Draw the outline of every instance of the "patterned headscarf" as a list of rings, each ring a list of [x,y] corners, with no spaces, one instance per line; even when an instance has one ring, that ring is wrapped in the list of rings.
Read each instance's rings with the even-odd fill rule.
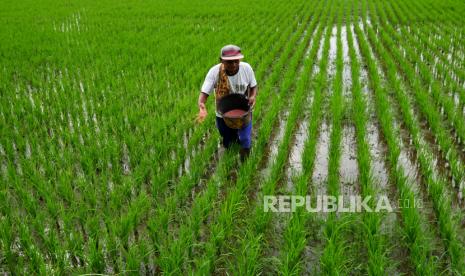
[[[230,94],[230,89],[229,80],[225,71],[224,66],[223,64],[220,65],[219,76],[219,80],[217,86],[215,90],[215,96],[217,107],[221,98],[229,94]]]

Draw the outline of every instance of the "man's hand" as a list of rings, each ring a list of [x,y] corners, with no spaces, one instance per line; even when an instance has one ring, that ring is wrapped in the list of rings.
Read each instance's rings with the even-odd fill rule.
[[[208,94],[201,92],[199,96],[198,103],[199,108],[199,112],[197,116],[196,121],[198,123],[202,123],[205,119],[207,116],[207,111],[206,106],[205,104],[208,97]]]
[[[249,95],[248,99],[248,103],[251,109],[255,106],[257,91],[257,86],[253,86],[255,87],[251,87],[248,94]]]
[[[196,122],[198,123],[202,123],[205,119],[207,117],[207,113],[206,109],[200,109],[200,110],[196,118]]]
[[[249,97],[248,102],[249,105],[251,109],[254,107],[256,101],[255,96],[256,95]]]

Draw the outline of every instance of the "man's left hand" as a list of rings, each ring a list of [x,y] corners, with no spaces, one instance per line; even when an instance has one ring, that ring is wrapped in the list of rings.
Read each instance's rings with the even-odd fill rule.
[[[248,102],[249,105],[251,109],[254,107],[256,100],[255,101],[255,96],[251,96],[253,97],[249,97]]]

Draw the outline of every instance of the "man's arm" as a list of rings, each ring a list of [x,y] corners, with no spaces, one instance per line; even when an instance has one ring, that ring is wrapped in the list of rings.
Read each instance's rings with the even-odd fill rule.
[[[199,95],[198,102],[199,112],[197,118],[197,122],[201,123],[202,122],[204,121],[207,115],[206,102],[208,98],[209,95],[203,92],[202,91]]]
[[[252,68],[248,63],[246,66],[248,68],[247,73],[248,71],[249,83],[249,93],[248,91],[249,104],[250,108],[253,108],[255,104],[256,100],[257,90],[257,82],[255,76],[255,74]]]
[[[248,99],[249,101],[249,105],[252,109],[254,107],[256,99],[257,90],[257,86],[253,86],[255,87],[251,87],[249,91],[249,95]]]

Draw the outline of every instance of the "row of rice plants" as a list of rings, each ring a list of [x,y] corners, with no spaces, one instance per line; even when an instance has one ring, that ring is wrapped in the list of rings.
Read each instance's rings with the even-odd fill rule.
[[[367,67],[370,87],[374,93],[374,97],[377,117],[388,146],[388,154],[386,157],[390,165],[391,172],[390,177],[397,187],[399,191],[399,199],[403,202],[407,201],[411,202],[415,202],[415,195],[407,178],[403,169],[399,164],[400,147],[399,134],[399,129],[392,124],[393,120],[393,116],[390,109],[385,88],[382,87],[380,78],[374,58],[370,52],[369,46],[364,34],[361,30],[359,24],[354,24],[354,30],[364,63]],[[429,242],[430,233],[426,231],[421,222],[423,220],[417,208],[402,208],[401,212],[403,223],[403,235],[410,251],[410,260],[413,265],[419,274],[426,275],[434,275],[438,270],[436,263],[430,258],[431,250]],[[361,8],[363,26],[366,28],[366,11],[363,10],[366,4],[362,2],[362,10]]]
[[[447,87],[446,93],[450,94],[454,99],[454,104],[462,109],[465,104],[465,90],[461,83],[465,78],[465,74],[462,67],[460,68],[450,61],[447,55],[443,53],[442,47],[447,49],[447,47],[436,41],[432,41],[426,36],[424,32],[416,28],[412,27],[411,30],[413,36],[412,38],[419,42],[421,46],[430,50],[424,56],[429,62],[434,64],[435,59],[437,61],[435,69],[436,75],[442,78],[443,86]]]
[[[336,197],[339,205],[340,185],[339,167],[340,165],[343,111],[344,105],[342,95],[343,83],[342,85],[343,62],[342,49],[341,28],[341,24],[343,13],[343,9],[339,3],[338,8],[338,15],[333,22],[337,25],[336,56],[336,74],[328,88],[332,90],[330,99],[331,129],[329,151],[329,160],[327,184],[328,188],[328,194]],[[320,261],[323,274],[343,274],[348,271],[351,261],[347,252],[348,249],[347,242],[344,237],[347,225],[354,223],[356,218],[354,214],[342,215],[331,212],[326,219],[324,227],[324,240],[325,246]],[[329,27],[334,23],[331,21]]]
[[[459,78],[455,81],[464,81],[463,64],[464,58],[463,53],[463,49],[459,49],[457,50],[459,42],[461,39],[460,33],[456,31],[460,23],[451,22],[448,24],[442,25],[437,22],[431,21],[432,22],[427,22],[423,25],[414,25],[407,28],[417,37],[423,40],[424,45],[436,50],[437,58],[441,59],[443,62],[449,64],[454,70],[454,74]],[[440,13],[436,10],[431,10],[425,5],[421,5],[415,2],[416,3],[403,3],[408,7],[417,9],[419,13],[423,15],[437,18],[440,17]],[[400,21],[405,18],[399,18]],[[446,20],[444,21],[448,22],[451,20]]]

